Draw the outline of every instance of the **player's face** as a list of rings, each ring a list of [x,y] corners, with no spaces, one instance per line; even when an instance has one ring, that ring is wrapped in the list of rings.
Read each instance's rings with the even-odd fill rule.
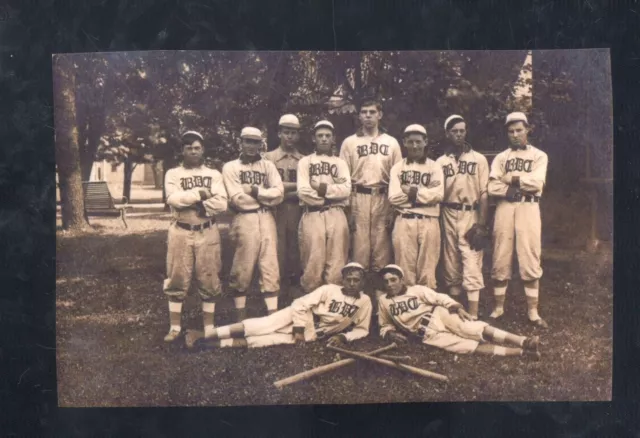
[[[343,287],[346,293],[351,294],[355,294],[361,291],[362,289],[364,277],[363,273],[360,271],[355,271],[353,270],[346,273],[343,277]]]
[[[424,155],[424,153],[427,143],[427,138],[423,135],[419,133],[413,133],[406,136],[403,141],[404,145],[407,150],[408,158],[415,160],[421,159]]]
[[[313,139],[316,149],[318,153],[327,154],[331,154],[334,143],[333,132],[328,128],[320,128],[315,131]]]
[[[201,164],[203,160],[204,149],[203,146],[199,140],[196,140],[192,143],[183,145],[183,157],[185,164],[191,166],[195,166]]]
[[[248,156],[252,157],[256,155],[261,151],[262,145],[262,141],[260,140],[251,139],[247,138],[243,138],[241,142],[242,153]]]
[[[383,280],[386,292],[393,296],[398,294],[402,289],[403,283],[401,277],[393,273],[387,273],[383,276]]]
[[[282,145],[286,148],[296,147],[295,146],[298,142],[300,137],[298,129],[293,128],[281,127],[278,136]]]
[[[525,146],[528,142],[528,134],[529,130],[527,126],[521,121],[509,124],[507,130],[509,140],[512,146],[517,147]]]
[[[360,121],[364,127],[371,129],[377,127],[382,117],[382,112],[378,110],[374,104],[370,106],[363,106],[360,111],[359,116]]]
[[[456,145],[460,146],[464,144],[466,137],[466,122],[459,122],[452,127],[447,133],[447,137],[448,137],[450,141]]]

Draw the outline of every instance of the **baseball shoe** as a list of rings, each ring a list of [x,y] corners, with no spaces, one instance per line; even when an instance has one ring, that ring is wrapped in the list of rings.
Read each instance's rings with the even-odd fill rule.
[[[181,331],[174,330],[170,330],[168,334],[164,337],[164,341],[168,343],[174,342],[181,334]]]
[[[185,343],[187,348],[189,349],[193,349],[197,344],[200,339],[203,338],[203,333],[198,331],[192,330],[188,330],[185,336]]]
[[[489,319],[493,320],[491,321],[496,321],[502,318],[504,314],[504,311],[493,310],[491,314],[489,315]]]
[[[524,350],[534,351],[538,352],[539,342],[540,341],[539,336],[534,336],[532,337],[527,337],[524,342],[522,347],[523,349]]]
[[[549,327],[547,323],[541,318],[540,318],[536,320],[529,320],[530,324],[531,324],[538,328],[543,329],[548,329]]]
[[[541,355],[539,351],[537,350],[534,351],[532,350],[523,349],[523,351],[522,356],[527,359],[534,361],[540,361],[541,359]]]

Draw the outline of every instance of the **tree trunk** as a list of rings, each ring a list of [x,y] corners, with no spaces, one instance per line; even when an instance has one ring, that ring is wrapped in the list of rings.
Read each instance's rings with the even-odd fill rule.
[[[177,166],[177,162],[173,154],[167,154],[163,160],[162,185],[162,201],[165,205],[164,210],[169,212],[170,208],[166,201],[166,194],[164,184],[164,180],[168,171],[172,168]]]
[[[90,228],[84,213],[84,203],[79,154],[78,133],[75,102],[75,73],[71,59],[65,55],[56,55],[54,59],[53,77],[54,83],[54,112],[56,131],[56,163],[58,167],[61,203],[62,225],[64,230],[85,230]]]
[[[151,164],[153,165],[151,167],[153,173],[154,183],[154,189],[163,189],[163,178],[164,174],[163,169],[163,160],[159,160]]]
[[[126,197],[131,202],[131,196],[132,174],[135,167],[131,159],[127,158],[124,162],[124,177],[123,192],[122,196]]]

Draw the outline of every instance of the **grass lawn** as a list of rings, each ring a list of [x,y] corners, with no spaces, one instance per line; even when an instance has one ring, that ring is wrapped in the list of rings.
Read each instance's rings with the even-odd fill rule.
[[[300,347],[282,346],[250,350],[227,349],[188,351],[182,342],[167,346],[162,339],[168,328],[168,308],[161,289],[165,270],[167,215],[159,213],[131,218],[129,230],[124,230],[117,219],[91,219],[97,232],[79,235],[57,232],[57,355],[59,405],[64,406],[163,406],[354,403],[441,401],[609,400],[611,395],[612,335],[612,257],[609,251],[592,254],[563,249],[543,248],[544,275],[541,281],[541,312],[552,329],[541,333],[543,361],[532,362],[517,358],[458,356],[418,344],[403,346],[391,354],[412,356],[410,364],[449,376],[450,382],[445,384],[372,364],[358,363],[323,376],[278,390],[272,383],[287,376],[339,359],[337,354],[325,349],[323,343],[311,343]],[[521,283],[513,281],[507,293],[506,315],[500,327],[526,336],[536,331],[526,324],[526,305]],[[201,329],[200,301],[192,292],[185,305],[183,327]],[[221,218],[220,227],[223,238],[223,280],[229,270],[231,255],[227,236],[229,219]],[[373,332],[368,338],[348,347],[361,351],[372,350],[386,344]],[[217,306],[217,325],[228,322],[232,305],[229,298]],[[249,316],[259,316],[264,310],[261,298],[249,298]],[[482,291],[481,314],[489,315],[492,300],[489,292]]]

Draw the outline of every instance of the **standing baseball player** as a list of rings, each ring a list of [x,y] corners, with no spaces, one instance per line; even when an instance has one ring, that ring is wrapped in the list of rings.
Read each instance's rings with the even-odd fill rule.
[[[393,233],[393,244],[395,260],[406,272],[406,283],[411,286],[418,284],[436,289],[436,269],[440,255],[441,234],[439,221],[440,209],[439,204],[443,197],[444,178],[442,168],[426,156],[427,132],[423,125],[413,124],[404,129],[403,142],[407,150],[407,157],[393,166],[391,170],[389,188],[389,200],[397,212]]]
[[[301,344],[327,338],[331,344],[341,344],[363,338],[368,335],[372,311],[371,299],[362,290],[364,283],[364,268],[355,262],[342,267],[343,287],[331,284],[321,286],[313,292],[293,301],[292,305],[266,317],[246,319],[240,323],[219,327],[206,337],[208,341],[213,340],[216,347],[244,347],[253,348],[284,344]],[[203,332],[189,331],[186,336],[187,347],[192,348],[203,336]]]
[[[181,314],[183,301],[186,298],[193,276],[202,302],[204,330],[207,334],[213,330],[214,322],[215,302],[221,291],[219,274],[221,266],[220,237],[214,215],[223,212],[227,209],[227,195],[220,172],[204,166],[204,138],[199,132],[189,131],[181,136],[182,146],[183,164],[168,171],[165,178],[165,190],[168,204],[171,208],[172,218],[168,233],[167,276],[164,282],[164,292],[169,301],[170,329],[164,340],[171,343],[181,334]]]
[[[230,235],[235,247],[229,282],[229,289],[234,298],[238,321],[246,319],[246,295],[253,277],[254,270],[257,265],[259,272],[259,284],[269,315],[277,310],[280,284],[277,250],[277,234],[273,211],[273,207],[281,203],[283,199],[284,191],[281,178],[274,164],[262,158],[259,152],[263,139],[261,131],[254,127],[245,127],[241,132],[241,153],[239,159],[226,163],[223,168],[222,175],[231,206],[236,213],[231,226]]]
[[[264,157],[275,164],[283,182],[284,192],[284,201],[276,207],[275,214],[278,237],[278,258],[281,282],[288,286],[296,283],[300,274],[300,259],[298,243],[298,226],[302,213],[297,194],[297,172],[298,164],[303,155],[297,149],[300,133],[300,124],[298,118],[292,114],[285,114],[280,118],[278,135],[280,140],[280,144],[277,149],[266,153]]]
[[[470,144],[466,142],[466,123],[462,116],[452,115],[446,119],[444,127],[448,143],[444,154],[435,161],[442,167],[445,180],[441,215],[443,231],[443,257],[444,279],[452,297],[458,297],[464,288],[468,299],[468,311],[474,320],[478,318],[478,310],[480,290],[484,288],[482,269],[483,250],[473,250],[465,236],[472,227],[480,228],[488,236],[486,225],[488,206],[487,186],[489,174],[488,162],[483,155],[473,150]]]
[[[514,246],[518,260],[520,277],[523,281],[527,301],[529,321],[537,327],[548,328],[548,324],[541,318],[538,312],[539,280],[543,274],[540,263],[541,251],[541,221],[539,203],[545,183],[548,159],[547,154],[528,143],[529,124],[526,115],[521,112],[515,112],[508,115],[505,123],[511,147],[496,156],[492,163],[488,186],[488,194],[497,198],[493,235],[493,261],[492,278],[494,282],[495,307],[490,317],[497,319],[503,315],[506,290],[512,274],[512,265]]]
[[[350,201],[349,225],[353,234],[351,247],[353,259],[364,266],[366,270],[376,272],[392,260],[392,247],[390,231],[393,219],[393,212],[387,195],[390,171],[393,165],[402,159],[401,149],[396,139],[381,130],[379,123],[383,116],[381,103],[374,100],[366,100],[360,105],[359,118],[362,126],[355,134],[348,137],[343,141],[340,151],[340,156],[347,164],[351,173],[352,195]]]
[[[422,343],[458,354],[467,354],[474,353],[498,356],[524,356],[536,360],[541,358],[538,350],[539,340],[537,336],[529,338],[513,334],[493,327],[485,322],[473,320],[460,304],[447,295],[438,293],[427,287],[420,285],[407,287],[404,282],[404,273],[401,267],[396,265],[388,265],[381,272],[387,293],[378,299],[378,312],[380,332],[380,337],[399,343],[407,342],[410,337],[419,339]],[[495,345],[504,343],[510,346]]]
[[[309,293],[325,283],[339,284],[341,277],[341,268],[347,263],[349,247],[349,229],[344,209],[348,204],[351,188],[351,179],[347,164],[340,158],[332,155],[332,146],[334,142],[334,125],[325,119],[314,125],[313,140],[316,149],[315,153],[301,159],[298,168],[298,195],[304,212],[299,225],[300,255],[304,271],[301,282],[304,292]]]

